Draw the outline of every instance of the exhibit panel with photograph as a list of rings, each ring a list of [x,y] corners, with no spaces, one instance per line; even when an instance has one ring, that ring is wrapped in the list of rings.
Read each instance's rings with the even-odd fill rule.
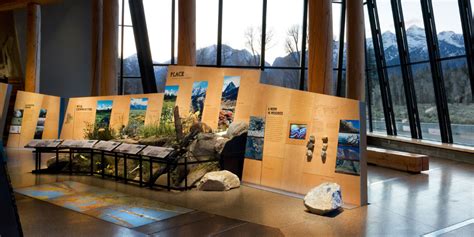
[[[239,92],[240,84],[240,76],[224,76],[224,83],[222,88],[221,103],[219,115],[218,127],[218,131],[226,131],[230,124],[234,121],[235,111],[236,106]]]
[[[95,122],[94,126],[100,129],[101,128],[108,128],[110,124],[111,117],[113,104],[113,100],[98,100],[97,102],[96,109]]]
[[[179,108],[180,117],[188,119],[199,119],[216,131],[225,131],[229,123],[235,121],[248,123],[249,118],[254,105],[254,91],[258,89],[261,70],[256,70],[225,68],[192,67],[188,66],[169,66],[166,86],[179,86],[179,90],[177,94],[176,104]],[[200,82],[207,82],[207,85],[201,85],[199,91],[194,90],[196,96],[193,97],[193,86],[198,86]],[[197,92],[202,92],[206,87],[205,99],[202,93],[200,97]],[[200,111],[200,113],[195,115],[190,113]]]
[[[22,148],[33,139],[57,139],[58,135],[60,114],[60,108],[61,98],[59,97],[21,91],[18,91],[15,103],[13,115],[9,128],[9,134],[7,146],[10,147]]]
[[[199,121],[200,119],[201,121],[204,110],[204,105],[206,98],[208,86],[208,82],[206,81],[199,81],[193,83],[192,91],[191,96],[191,101],[190,112],[191,114],[195,114],[198,118]]]
[[[255,109],[252,114],[265,114],[265,121],[264,136],[261,143],[255,135],[258,134],[254,126],[258,120],[251,116],[250,120],[246,150],[243,181],[267,187],[294,193],[305,194],[312,188],[324,182],[334,182],[340,184],[343,190],[352,190],[343,196],[344,202],[359,206],[366,203],[367,194],[362,187],[366,179],[366,170],[360,165],[363,161],[359,152],[359,141],[362,130],[358,122],[362,115],[359,109],[364,107],[357,101],[289,89],[262,84],[255,97]],[[353,122],[352,128],[340,127],[340,120],[344,122]],[[261,155],[256,151],[260,144],[264,145]],[[337,142],[341,139],[346,139],[344,144]],[[343,168],[345,172],[341,172]]]
[[[144,125],[145,121],[146,113],[148,105],[148,98],[131,98],[130,101],[130,105],[129,120],[128,124],[131,125],[137,126],[139,127]]]
[[[179,89],[179,85],[168,85],[166,86],[165,87],[164,98],[161,115],[160,123],[167,124],[165,123],[170,123],[174,121],[174,107],[175,107]]]
[[[123,95],[113,96],[89,97],[70,98],[68,104],[61,132],[61,138],[66,139],[97,139],[101,140],[124,139],[133,139],[137,140],[139,136],[142,136],[141,129],[145,126],[158,126],[162,109],[163,99],[163,94],[159,93],[152,94]]]
[[[289,134],[289,138],[291,139],[302,140],[306,140],[307,126],[306,124],[299,124],[291,123],[290,125]]]
[[[249,126],[247,140],[246,144],[245,157],[251,159],[262,160],[263,156],[264,137],[265,131],[265,118],[261,117],[251,116],[249,122]]]
[[[24,110],[22,109],[15,109],[13,112],[12,120],[11,120],[9,132],[11,134],[20,134],[21,130],[21,126],[23,118]]]
[[[339,125],[338,144],[337,149],[336,172],[341,173],[355,175],[360,175],[360,124],[359,120],[341,120]]]
[[[35,132],[34,139],[42,139],[44,130],[45,123],[46,119],[47,111],[46,109],[41,109],[40,112],[38,119],[36,128]]]

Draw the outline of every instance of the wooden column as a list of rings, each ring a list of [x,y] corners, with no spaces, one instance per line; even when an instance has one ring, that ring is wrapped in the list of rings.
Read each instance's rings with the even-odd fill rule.
[[[332,80],[332,45],[333,41],[332,36],[332,0],[309,0],[308,10],[309,18],[309,30],[308,28],[309,46],[308,53],[309,57],[308,62],[308,90],[312,92],[332,95],[334,92]]]
[[[100,85],[102,57],[102,45],[103,41],[102,37],[103,29],[103,0],[97,0],[92,2],[92,38],[91,36],[92,42],[92,58],[91,62],[92,68],[92,77],[91,96],[98,96],[100,93]]]
[[[346,21],[347,29],[347,62],[346,85],[346,96],[347,98],[365,101],[365,63],[364,30],[365,32],[363,5],[363,0],[346,0],[347,11],[346,9],[347,23]]]
[[[39,92],[40,74],[40,61],[41,39],[41,8],[39,4],[33,3],[29,3],[27,6],[27,47],[25,83],[25,91],[30,92]]]
[[[179,20],[178,35],[178,65],[183,65],[192,66],[196,65],[196,0],[179,0],[178,9]]]
[[[99,88],[100,86],[99,95],[117,95],[117,80],[118,76],[117,72],[118,58],[118,7],[118,0],[103,0],[103,10],[102,43],[102,49],[100,75],[101,75],[100,79]]]

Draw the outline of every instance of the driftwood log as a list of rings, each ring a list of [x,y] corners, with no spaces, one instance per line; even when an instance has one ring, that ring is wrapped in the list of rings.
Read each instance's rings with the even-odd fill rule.
[[[187,152],[187,148],[196,138],[199,133],[199,131],[192,131],[185,137],[183,139],[179,144],[177,148],[172,151],[166,158],[170,160],[171,162],[165,166],[163,168],[163,166],[156,172],[151,176],[150,181],[150,185],[153,185],[160,176],[171,171],[175,169],[180,158],[184,156]]]
[[[175,106],[173,111],[174,115],[174,120],[175,126],[176,136],[178,143],[182,141],[184,134],[183,136],[183,131],[181,119],[179,113],[179,107],[177,106]]]

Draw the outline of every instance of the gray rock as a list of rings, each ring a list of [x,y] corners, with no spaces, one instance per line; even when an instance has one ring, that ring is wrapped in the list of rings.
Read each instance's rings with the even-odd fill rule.
[[[218,158],[218,154],[215,147],[216,147],[217,141],[217,137],[215,134],[209,133],[202,133],[197,136],[196,140],[194,140],[188,148],[188,157],[193,158],[200,161],[204,160],[208,160],[216,158]]]
[[[215,145],[215,151],[219,154],[221,154],[225,146],[225,145],[230,139],[223,137],[217,137]]]
[[[237,175],[234,174],[226,170],[222,171],[216,171],[207,173],[199,182],[198,185],[198,190],[205,191],[227,191],[234,188],[238,188],[240,185],[240,181]]]
[[[226,136],[230,139],[231,139],[234,137],[239,136],[248,131],[248,124],[244,122],[235,122],[231,124],[230,124],[229,128],[228,128]]]
[[[304,199],[304,204],[309,211],[314,214],[323,215],[340,208],[343,204],[340,186],[335,183],[330,183],[326,182],[314,188],[308,192]]]
[[[213,162],[209,163],[203,163],[195,166],[190,170],[188,175],[187,176],[187,182],[188,186],[191,186],[196,184],[206,173],[219,170],[219,166],[217,162]],[[180,185],[180,187],[185,187],[185,181],[184,178]]]

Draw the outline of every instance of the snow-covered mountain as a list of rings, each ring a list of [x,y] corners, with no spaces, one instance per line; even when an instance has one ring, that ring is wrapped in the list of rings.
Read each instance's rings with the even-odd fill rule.
[[[423,28],[416,26],[411,26],[406,30],[410,56],[412,62],[424,60],[428,60],[428,52],[425,32]],[[438,40],[441,57],[455,56],[465,54],[464,46],[463,35],[450,31],[446,31],[438,33]],[[252,55],[247,49],[238,50],[226,45],[222,45],[222,50],[223,54],[222,59],[224,65],[259,66],[260,55]],[[285,70],[269,69],[262,73],[262,82],[288,87],[297,88],[299,84],[299,72],[295,70]],[[382,34],[384,50],[387,65],[394,65],[399,64],[399,57],[396,36],[393,32],[387,31]],[[216,63],[216,44],[205,48],[198,49],[196,53],[197,63],[199,64],[212,65]],[[298,66],[300,61],[300,53],[293,53],[276,58],[272,64],[266,62],[265,65],[270,66]],[[136,54],[124,59],[124,75],[131,76],[140,76]],[[155,74],[157,79],[158,91],[164,90],[164,82],[167,72],[165,67],[155,67]],[[336,67],[338,54],[339,42],[333,41],[333,66]],[[373,50],[373,43],[371,38],[367,38],[367,50]],[[448,62],[449,67],[455,67],[459,66],[460,62]],[[415,70],[420,67],[414,67]]]
[[[410,58],[413,62],[417,61],[428,60],[428,50],[426,41],[426,37],[424,29],[417,26],[411,26],[406,31],[408,44],[409,48]],[[440,51],[440,57],[450,57],[465,54],[463,35],[450,31],[445,31],[438,34],[438,40]],[[399,60],[398,50],[396,36],[393,32],[387,31],[382,34],[385,58],[386,58],[387,65],[395,65],[400,63]],[[373,49],[373,44],[372,39],[368,39],[367,42],[368,50]]]

